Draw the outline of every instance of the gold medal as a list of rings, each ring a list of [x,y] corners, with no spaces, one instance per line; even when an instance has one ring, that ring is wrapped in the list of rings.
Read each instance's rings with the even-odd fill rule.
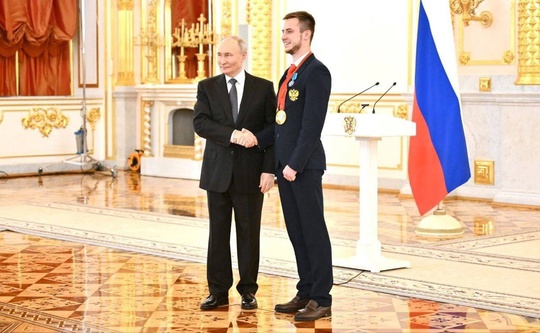
[[[285,111],[283,110],[278,110],[276,113],[276,118],[275,116],[276,122],[277,124],[282,125],[284,123],[285,123],[287,116]]]

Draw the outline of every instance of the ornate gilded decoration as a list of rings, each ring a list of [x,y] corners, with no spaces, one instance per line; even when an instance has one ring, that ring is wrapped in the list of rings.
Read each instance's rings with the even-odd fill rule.
[[[39,108],[35,108],[30,111],[29,115],[22,119],[22,124],[24,128],[29,129],[35,129],[37,128],[44,137],[48,137],[53,128],[64,128],[69,124],[69,119],[61,113],[61,111],[56,108],[52,107],[47,109]]]
[[[143,138],[144,156],[152,156],[151,137],[151,113],[154,102],[152,101],[143,101]]]
[[[464,65],[468,64],[471,59],[470,56],[470,52],[461,52],[459,59],[461,64]]]
[[[209,23],[205,24],[207,20],[202,13],[201,16],[196,20],[200,22],[195,26],[195,29],[190,31],[193,39],[199,47],[199,51],[196,55],[198,62],[197,73],[197,77],[193,80],[196,82],[202,80],[206,78],[205,67],[205,63],[206,55],[203,48],[204,45],[211,45],[216,43],[217,37]]]
[[[538,0],[520,0],[518,4],[518,76],[515,83],[523,85],[532,84],[540,84],[540,50],[538,46],[540,43],[540,8]]]
[[[133,11],[134,5],[133,0],[119,0],[117,4],[118,12],[118,49],[117,47],[118,56],[115,62],[116,68],[118,69],[116,85],[123,86],[131,86],[135,84],[133,66]]]
[[[347,135],[352,135],[356,130],[356,118],[353,116],[348,116],[344,117],[344,123],[343,121],[344,130]]]
[[[144,47],[146,51],[144,55],[145,61],[143,61],[143,72],[147,76],[143,78],[143,83],[159,83],[158,72],[158,48],[164,45],[163,36],[158,32],[159,30],[157,24],[157,10],[158,2],[155,0],[148,0],[147,6],[148,12],[146,19],[146,26],[141,28],[141,32],[136,38],[136,44]]]
[[[194,146],[194,160],[198,160],[196,161],[202,160],[204,148],[204,139],[199,136],[195,133]]]
[[[479,184],[494,185],[494,161],[482,160],[476,160],[474,167],[474,180],[475,184]]]
[[[231,0],[224,0],[222,3],[222,23],[220,29],[221,27],[221,36],[227,36],[232,34],[232,4]]]
[[[450,0],[450,7],[453,13],[462,15],[463,25],[468,26],[470,21],[476,21],[480,22],[482,26],[486,28],[490,26],[493,21],[493,17],[491,13],[487,11],[483,11],[478,17],[476,14],[476,8],[485,0]]]
[[[504,4],[509,7],[504,10],[493,5],[494,10],[498,10],[498,15],[509,13],[509,17],[501,16],[496,25],[490,33],[488,30],[475,29],[465,30],[471,20],[483,22],[481,17],[492,16],[489,12],[484,12],[478,17],[475,16],[474,11],[471,13],[470,9],[474,9],[483,1],[467,0],[450,0],[453,24],[457,24],[456,34],[458,41],[457,47],[458,47],[459,60],[461,65],[509,65],[514,63],[515,31],[515,19],[514,0]],[[488,52],[477,41],[492,38],[496,38]],[[458,14],[461,14],[462,21],[454,21],[454,18],[459,18]],[[492,22],[486,19],[486,23],[485,28],[491,25]],[[470,18],[464,13],[469,13],[475,17],[475,19]],[[496,54],[500,51],[500,55],[494,58],[490,55]],[[507,40],[508,46],[503,46]],[[507,26],[509,31],[504,31]],[[467,35],[464,34],[467,30]]]
[[[491,78],[487,77],[481,77],[479,80],[479,91],[484,92],[491,92]]]
[[[101,116],[100,109],[101,108],[93,108],[89,110],[86,115],[87,122],[90,124],[92,131],[95,131],[95,127]]]
[[[269,51],[272,49],[272,30],[267,27],[272,27],[272,13],[273,9],[271,0],[249,0],[247,7],[248,22],[253,31],[251,41],[251,47],[250,51],[252,55],[250,59],[253,74],[259,76],[271,79],[272,75],[272,67],[268,65],[272,63],[272,52]]]
[[[181,158],[194,158],[195,155],[194,150],[195,150],[194,146],[176,145],[164,145],[164,149],[163,154],[164,157]]]
[[[195,40],[193,32],[194,28],[193,25],[190,30],[186,27],[185,19],[182,19],[179,27],[176,27],[172,34],[173,40],[172,47],[176,47],[180,48],[180,54],[176,56],[178,61],[179,67],[178,76],[176,80],[182,82],[192,81],[187,78],[185,68],[185,62],[187,57],[184,52],[185,48],[190,48],[198,46]]]
[[[506,64],[512,64],[514,60],[514,52],[510,50],[509,50],[504,53],[503,60]]]
[[[192,24],[190,28],[187,27],[183,18],[178,27],[177,26],[171,36],[175,38],[171,47],[180,47],[180,53],[177,57],[179,65],[179,71],[178,76],[175,81],[188,81],[185,70],[185,62],[187,57],[184,53],[184,48],[191,48],[198,47],[199,49],[196,55],[198,61],[197,76],[193,81],[197,82],[206,78],[205,65],[206,54],[204,51],[204,45],[212,45],[216,43],[217,37],[210,23],[205,23],[207,20],[202,13],[197,20],[198,24]]]
[[[395,117],[403,119],[408,119],[409,115],[408,109],[408,105],[406,104],[401,104],[394,110],[393,115]]]
[[[133,10],[134,6],[134,0],[117,0],[117,6],[118,10]]]
[[[365,108],[369,105],[358,102],[348,102],[341,106],[339,110],[340,113],[366,113]]]

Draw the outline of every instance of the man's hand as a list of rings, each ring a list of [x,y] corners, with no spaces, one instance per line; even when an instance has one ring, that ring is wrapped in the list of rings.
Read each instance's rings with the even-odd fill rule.
[[[296,178],[297,171],[294,170],[287,165],[283,170],[283,178],[291,182],[295,180]]]
[[[260,182],[259,189],[260,187],[262,193],[265,193],[272,189],[272,188],[274,185],[274,174],[268,173],[262,173],[260,178]]]
[[[235,143],[239,145],[241,145],[247,148],[250,148],[258,144],[257,138],[255,136],[252,132],[244,128],[242,131],[235,130],[233,134],[233,143]]]

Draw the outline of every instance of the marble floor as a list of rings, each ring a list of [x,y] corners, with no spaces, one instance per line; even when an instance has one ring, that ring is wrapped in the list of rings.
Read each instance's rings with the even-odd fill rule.
[[[273,311],[274,304],[289,300],[295,291],[295,279],[260,274],[258,295],[259,309],[245,312],[240,307],[240,297],[231,290],[229,306],[215,311],[200,311],[198,305],[207,294],[204,264],[184,261],[86,244],[50,239],[7,231],[0,231],[0,332],[296,332],[300,333],[329,332],[540,332],[540,321],[534,318],[412,298],[400,297],[337,285],[332,290],[334,300],[332,317],[306,323],[294,322],[291,315],[279,314]],[[119,172],[116,179],[105,173],[52,175],[12,178],[0,173],[0,206],[21,204],[70,203],[99,207],[118,208],[202,218],[207,218],[206,197],[196,181],[141,176],[131,172]],[[461,221],[465,228],[463,240],[540,229],[540,210],[496,205],[487,202],[448,200],[443,205],[447,212]],[[443,239],[417,236],[414,229],[421,219],[411,198],[404,198],[394,193],[379,193],[379,239],[385,244],[426,244],[439,242]],[[332,238],[358,239],[358,192],[353,189],[325,188],[325,214]],[[283,228],[284,224],[279,204],[279,197],[275,188],[266,196],[263,215],[263,226]]]

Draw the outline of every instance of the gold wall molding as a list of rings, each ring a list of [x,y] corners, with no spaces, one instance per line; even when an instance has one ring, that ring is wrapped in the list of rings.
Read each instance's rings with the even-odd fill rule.
[[[272,42],[273,38],[272,31],[268,28],[273,26],[272,23],[273,11],[272,0],[249,0],[247,7],[248,23],[253,30],[251,41],[251,56],[250,58],[252,74],[272,80],[272,66],[268,65],[272,63]]]
[[[538,46],[540,43],[540,1],[536,0],[519,0],[518,7],[518,76],[514,84],[523,85],[527,85],[540,84],[540,50]]]
[[[133,0],[119,0],[117,4],[118,13],[117,16],[117,36],[118,40],[117,47],[117,58],[115,62],[117,69],[118,67],[116,85],[121,86],[131,86],[135,85],[134,71],[133,42],[133,14],[134,4]]]
[[[25,129],[38,129],[42,136],[48,137],[51,132],[53,128],[66,128],[69,122],[69,119],[61,113],[61,111],[55,107],[50,107],[46,109],[41,107],[37,108],[34,108],[29,112],[27,116],[22,119],[22,124]]]
[[[0,111],[0,125],[2,123],[3,119],[3,113],[4,112]]]

